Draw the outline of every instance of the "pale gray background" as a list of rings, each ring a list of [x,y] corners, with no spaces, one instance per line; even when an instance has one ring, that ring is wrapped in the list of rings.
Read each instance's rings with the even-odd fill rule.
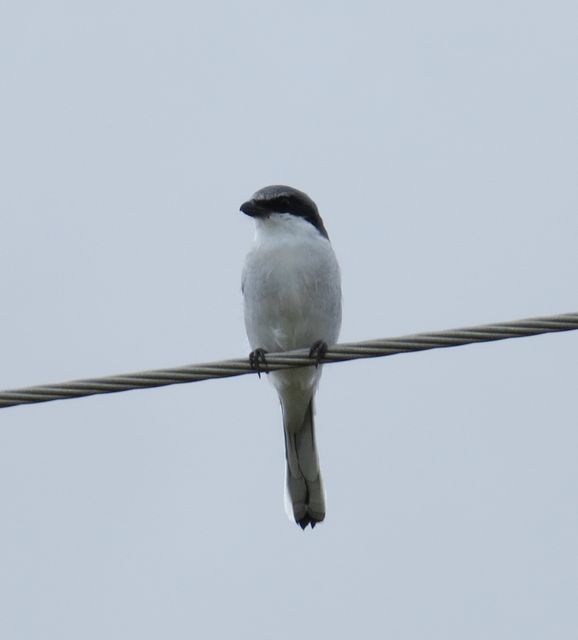
[[[256,188],[279,181],[301,188],[317,200],[342,266],[344,295],[343,339],[348,341],[577,310],[578,12],[576,2],[198,2],[56,1],[3,2],[0,18],[1,112],[0,389],[240,356],[248,352],[241,316],[240,270],[254,230],[237,208]],[[578,631],[578,334],[573,333],[326,367],[318,401],[319,440],[328,496],[328,520],[314,531],[301,532],[282,511],[283,449],[278,402],[271,385],[252,377],[3,410],[0,414],[0,636],[5,639],[216,638],[576,639]]]

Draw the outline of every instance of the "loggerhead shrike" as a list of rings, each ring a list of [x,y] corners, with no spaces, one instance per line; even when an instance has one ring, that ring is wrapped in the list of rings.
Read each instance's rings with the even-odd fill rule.
[[[321,374],[319,363],[328,346],[337,341],[341,323],[341,292],[339,267],[325,228],[315,203],[304,193],[288,186],[272,185],[259,190],[239,210],[255,219],[256,233],[253,247],[247,256],[242,277],[245,325],[251,349],[250,361],[253,368],[260,372],[262,365],[266,370],[266,353],[305,348],[309,348],[314,364],[310,367],[271,372],[271,379],[279,395],[283,417],[286,458],[286,503],[288,514],[304,529],[310,524],[312,528],[325,519],[325,499],[315,440],[313,399]]]

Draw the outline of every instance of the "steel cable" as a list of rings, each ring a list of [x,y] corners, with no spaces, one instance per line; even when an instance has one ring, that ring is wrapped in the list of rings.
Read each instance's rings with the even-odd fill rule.
[[[360,342],[339,344],[330,347],[321,362],[326,363],[339,362],[450,347],[558,332],[578,330],[578,313],[566,314],[526,319],[508,322]],[[250,366],[248,358],[231,360],[140,372],[9,390],[0,392],[0,408],[42,402],[171,385],[256,373]],[[267,355],[267,371],[272,371],[311,365],[312,361],[308,356],[308,349]]]

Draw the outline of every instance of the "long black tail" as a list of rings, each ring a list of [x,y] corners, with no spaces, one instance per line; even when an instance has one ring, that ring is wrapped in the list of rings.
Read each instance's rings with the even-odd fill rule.
[[[313,528],[317,523],[323,521],[325,517],[325,498],[318,457],[314,430],[313,399],[311,399],[300,425],[292,423],[287,418],[284,424],[286,456],[287,465],[286,470],[286,481],[287,497],[295,520],[304,530],[309,524]]]

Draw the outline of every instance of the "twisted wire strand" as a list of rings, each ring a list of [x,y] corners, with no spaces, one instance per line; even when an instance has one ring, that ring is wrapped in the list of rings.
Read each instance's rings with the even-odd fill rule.
[[[485,342],[557,332],[569,331],[578,329],[578,313],[565,314],[527,319],[390,338],[333,345],[327,352],[321,362],[330,363],[377,357]],[[0,392],[0,408],[103,394],[244,375],[254,373],[247,358],[231,360],[111,376],[30,387]],[[292,351],[267,355],[267,371],[272,371],[311,365],[312,361],[308,356],[308,349]]]

